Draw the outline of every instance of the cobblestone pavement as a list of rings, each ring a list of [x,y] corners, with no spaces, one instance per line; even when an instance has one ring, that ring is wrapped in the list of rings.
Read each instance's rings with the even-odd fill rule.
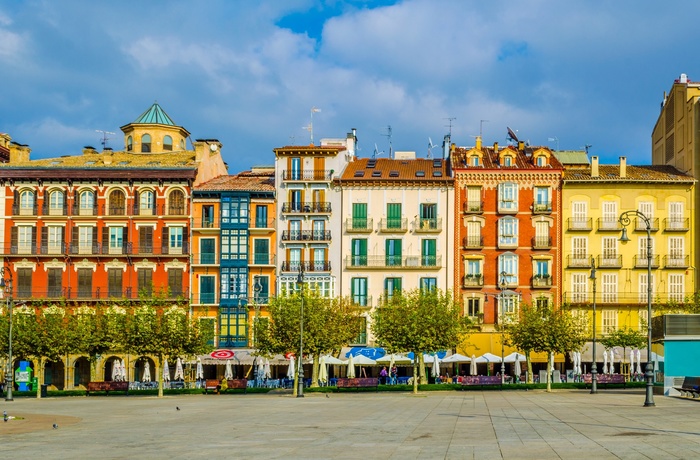
[[[308,393],[304,399],[285,394],[249,395],[184,395],[163,397],[137,396],[18,398],[11,402],[0,401],[0,408],[19,418],[0,425],[0,438],[4,458],[60,459],[67,458],[264,458],[273,459],[334,458],[408,459],[425,458],[484,459],[515,458],[519,459],[586,458],[598,460],[616,458],[643,459],[700,459],[700,401],[655,396],[656,407],[643,407],[644,393],[637,390],[603,390],[595,396],[581,390],[572,391],[560,390],[549,394],[542,391],[486,391],[403,393],[356,393],[326,394]]]

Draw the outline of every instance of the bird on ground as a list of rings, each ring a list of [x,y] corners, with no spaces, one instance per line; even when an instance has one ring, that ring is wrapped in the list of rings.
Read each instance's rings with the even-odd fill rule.
[[[55,422],[53,425],[53,429],[57,429],[58,427],[58,426]]]
[[[177,407],[176,405],[176,410],[179,411],[181,410],[178,405]]]
[[[324,395],[327,397],[325,398],[329,398],[329,395],[328,394]]]

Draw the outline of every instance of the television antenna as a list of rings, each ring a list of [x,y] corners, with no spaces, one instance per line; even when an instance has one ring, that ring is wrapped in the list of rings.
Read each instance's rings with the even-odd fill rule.
[[[548,140],[550,142],[555,142],[556,144],[556,150],[559,151],[559,139],[555,136],[553,137],[549,137]]]
[[[442,118],[448,120],[448,125],[445,126],[449,127],[449,134],[451,138],[452,132],[452,127],[453,123],[452,122],[458,118],[455,117],[445,117],[447,118]]]
[[[432,149],[436,147],[435,146],[432,141],[432,140],[429,136],[428,153],[427,158],[430,159],[432,158]]]
[[[483,140],[483,123],[485,122],[489,122],[489,120],[482,119],[481,118],[480,123],[479,138],[480,136]]]
[[[586,152],[587,155],[589,152],[589,148],[593,147],[592,146],[591,144],[586,144],[584,147],[584,148]]]
[[[392,129],[391,125],[387,125],[387,133],[381,135],[388,137],[389,145],[389,156],[392,160],[393,158],[392,136]]]
[[[110,138],[109,135],[116,135],[116,133],[102,130],[94,130],[97,132],[102,134],[102,138],[100,142],[103,148],[103,150],[107,148],[107,143]]]
[[[305,127],[302,128],[305,129],[310,132],[310,141],[311,145],[314,145],[313,132],[313,114],[316,113],[321,112],[321,109],[320,109],[316,107],[312,107],[310,110],[310,123]]]

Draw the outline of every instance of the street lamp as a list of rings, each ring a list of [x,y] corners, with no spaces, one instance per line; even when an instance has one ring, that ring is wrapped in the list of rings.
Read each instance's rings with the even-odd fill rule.
[[[591,373],[591,394],[597,394],[597,366],[596,361],[597,357],[596,352],[596,285],[597,281],[595,263],[595,258],[591,256],[591,273],[589,279],[592,279],[592,289],[593,301],[592,305],[593,313],[593,330],[592,353],[593,355]]]
[[[501,329],[502,333],[501,340],[502,355],[501,366],[501,384],[503,385],[505,381],[504,345],[505,325],[505,316],[504,312],[505,302],[504,290],[505,290],[507,286],[506,279],[507,273],[503,270],[500,275],[500,281],[499,286],[501,291],[500,295],[501,313]]]
[[[253,331],[252,338],[253,346],[257,348],[257,332],[258,320],[260,308],[260,299],[259,297],[262,290],[262,286],[260,276],[255,276],[254,279],[255,279],[253,288],[254,294],[253,301],[254,303],[255,315],[253,323]]]
[[[303,359],[303,332],[304,310],[304,278],[303,266],[300,262],[297,280],[297,284],[300,288],[301,296],[300,323],[300,339],[299,344],[298,367],[297,397],[304,397],[303,390],[304,386]]]
[[[651,358],[652,332],[652,327],[651,323],[652,315],[652,255],[651,220],[644,214],[637,210],[630,210],[622,213],[619,218],[619,221],[622,226],[622,234],[620,238],[621,242],[625,243],[630,241],[627,235],[627,227],[631,222],[630,215],[639,217],[644,222],[647,235],[647,268],[648,270],[647,279],[647,360],[645,372],[646,386],[645,400],[644,407],[655,406],[653,395],[654,376],[653,365]]]
[[[7,386],[5,401],[13,401],[13,394],[12,394],[14,382],[13,373],[12,333],[13,327],[13,309],[14,305],[12,296],[13,290],[12,276],[10,271],[6,272],[9,278],[5,279],[5,267],[0,267],[0,290],[8,295],[6,299],[6,303],[9,313],[8,347],[8,358],[5,379],[6,388]]]

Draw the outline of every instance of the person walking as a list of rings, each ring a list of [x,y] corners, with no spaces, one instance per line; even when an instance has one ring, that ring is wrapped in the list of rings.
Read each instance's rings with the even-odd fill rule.
[[[386,366],[384,366],[381,370],[379,376],[380,374],[380,383],[387,384],[387,380],[388,374]]]

